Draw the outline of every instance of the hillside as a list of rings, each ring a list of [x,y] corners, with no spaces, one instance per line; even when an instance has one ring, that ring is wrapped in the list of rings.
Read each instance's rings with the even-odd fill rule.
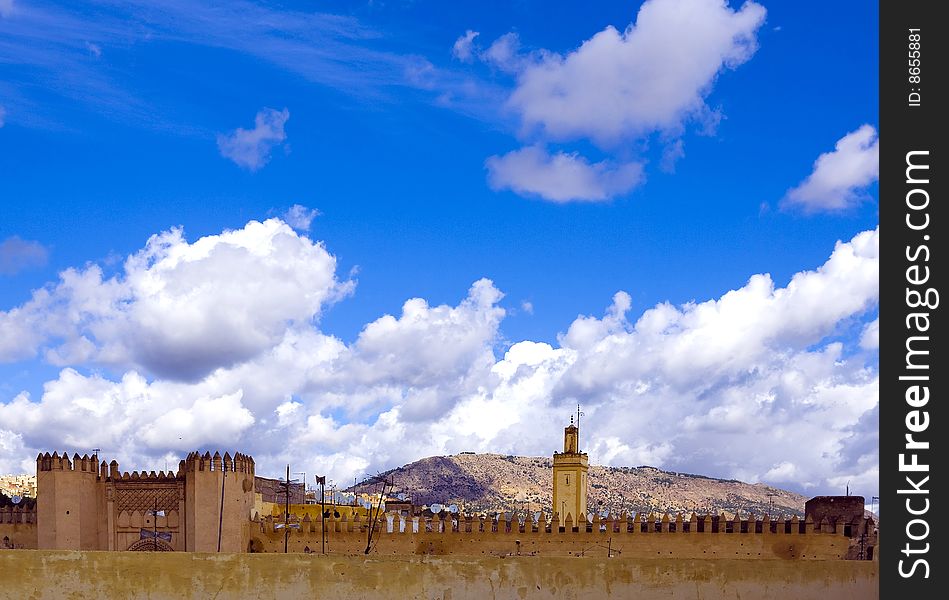
[[[470,512],[522,509],[551,511],[552,459],[541,457],[523,457],[506,455],[462,453],[457,455],[429,457],[380,474],[393,480],[396,492],[406,492],[417,505],[435,503],[463,505]],[[733,515],[736,510],[762,515],[769,512],[769,502],[773,500],[772,515],[803,516],[805,496],[765,485],[718,479],[691,474],[668,472],[652,467],[613,467],[590,465],[588,499],[591,510],[678,512],[725,512]],[[365,486],[359,486],[360,491],[369,491]]]

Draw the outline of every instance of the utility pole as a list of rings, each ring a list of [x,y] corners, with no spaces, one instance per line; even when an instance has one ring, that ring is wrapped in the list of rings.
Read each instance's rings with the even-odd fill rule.
[[[290,478],[290,467],[288,463],[287,468],[286,493],[285,498],[285,553],[288,553],[289,527],[289,519],[290,491],[291,487]]]
[[[158,551],[159,549],[158,541],[159,535],[157,532],[157,516],[166,516],[164,510],[158,510],[158,501],[156,497],[153,509],[147,512],[153,516],[153,530],[150,537],[153,539],[153,551]],[[147,530],[141,529],[141,537],[149,537]],[[170,540],[170,533],[169,535],[166,539]]]
[[[290,466],[288,463],[287,468],[287,477],[285,481],[280,481],[278,485],[283,488],[283,492],[285,495],[285,518],[282,527],[284,529],[285,541],[285,553],[288,553],[289,537],[289,532],[290,528],[289,519],[290,515],[289,511],[290,503],[290,497],[292,486],[295,481],[290,479]],[[279,528],[282,526],[278,524],[274,528]],[[299,525],[296,526],[298,529]]]
[[[325,555],[326,551],[326,541],[325,520],[326,516],[325,503],[325,488],[326,476],[316,476],[316,482],[321,486],[321,499],[320,503],[321,507],[321,534],[322,548],[321,553]]]
[[[223,461],[222,459],[221,466],[221,471],[220,471],[222,478],[221,495],[219,517],[219,533],[217,547],[217,551],[221,553],[223,524],[223,517],[225,493],[226,473]]]

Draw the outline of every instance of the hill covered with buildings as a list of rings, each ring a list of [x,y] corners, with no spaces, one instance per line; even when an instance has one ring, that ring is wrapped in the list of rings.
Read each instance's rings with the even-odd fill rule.
[[[494,454],[463,453],[455,455],[424,458],[380,475],[394,482],[395,492],[404,492],[416,505],[438,503],[449,505],[453,503],[473,512],[505,510],[550,510],[552,499],[552,459],[544,457],[528,457]],[[621,512],[725,512],[732,516],[735,512],[792,516],[804,514],[805,496],[763,484],[752,484],[691,474],[664,471],[653,467],[618,467],[591,465],[589,469],[588,504],[590,510]],[[369,485],[357,485],[357,491],[369,491]]]

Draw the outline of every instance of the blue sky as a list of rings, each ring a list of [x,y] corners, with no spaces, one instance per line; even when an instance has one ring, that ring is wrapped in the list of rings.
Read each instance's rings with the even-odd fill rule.
[[[866,3],[733,3],[675,0],[600,3],[498,2],[230,3],[221,9],[202,2],[60,3],[0,0],[0,329],[10,345],[0,364],[0,470],[18,470],[31,453],[57,442],[30,421],[57,407],[80,419],[98,414],[76,398],[128,408],[154,401],[171,412],[133,419],[98,442],[65,424],[56,432],[76,446],[98,446],[137,464],[185,454],[191,445],[239,447],[275,465],[290,458],[310,472],[371,472],[429,454],[475,449],[526,454],[552,453],[573,399],[589,405],[593,461],[642,464],[763,481],[814,493],[833,493],[843,479],[858,481],[858,494],[876,495],[876,349],[866,340],[876,321],[875,285],[848,273],[876,265],[872,247],[860,266],[820,271],[840,242],[876,229],[877,10]],[[282,236],[302,254],[282,248],[270,258],[315,270],[294,289],[259,285],[231,290],[183,327],[225,339],[246,324],[249,336],[213,348],[161,327],[162,302],[148,303],[137,278],[179,249],[227,230],[255,240],[220,242],[243,248]],[[817,425],[847,390],[870,401],[849,406],[847,425],[827,430],[827,449],[798,461],[794,434],[760,461],[743,462],[756,438],[737,429],[659,437],[636,424],[606,426],[607,415],[629,410],[676,420],[741,412],[729,403],[742,394],[787,397],[787,408],[760,408],[758,418],[809,418]],[[776,303],[796,272],[827,276],[827,292],[762,312],[780,332],[742,348],[705,348],[712,354],[748,358],[745,368],[709,363],[701,383],[677,380],[671,370],[691,351],[681,345],[704,336],[700,307],[749,289],[749,277],[770,273]],[[333,354],[322,375],[253,392],[245,380],[272,376],[264,363],[296,335]],[[462,427],[476,410],[498,407],[517,421],[518,408],[543,413],[546,430],[524,438],[513,427],[474,437]],[[640,339],[642,313],[665,303],[678,309],[681,320],[653,344]],[[223,407],[239,416],[224,439],[193,425]],[[445,363],[402,364],[372,342],[420,357],[471,347]],[[135,267],[124,261],[143,251],[150,236],[181,227],[182,233]],[[252,267],[234,258],[207,265],[224,282],[239,281]],[[645,349],[665,353],[653,372],[625,376],[623,360],[646,364]],[[580,364],[623,342],[629,351],[585,375]],[[375,440],[403,441],[414,426],[430,441],[388,451]],[[88,287],[64,285],[63,271],[89,274],[95,264],[102,273]],[[847,310],[830,311],[835,289],[865,294]],[[740,339],[744,334],[724,318],[709,330]],[[294,298],[316,282],[326,288],[301,307]],[[265,234],[251,234],[248,222],[282,219]],[[814,380],[801,388],[777,389],[794,373]],[[162,282],[186,295],[196,280],[170,278]],[[133,374],[149,392],[135,396],[121,385]],[[807,370],[816,356],[847,373]],[[187,369],[161,352],[202,358]],[[403,303],[424,298],[425,310],[405,312]],[[158,434],[188,429],[180,444]],[[522,390],[510,378],[516,370],[530,381]],[[594,320],[599,334],[579,335]],[[42,288],[56,301],[35,301]]]

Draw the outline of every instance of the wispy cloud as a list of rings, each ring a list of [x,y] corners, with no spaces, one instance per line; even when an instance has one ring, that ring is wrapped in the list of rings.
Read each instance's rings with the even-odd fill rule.
[[[0,62],[17,67],[9,82],[31,94],[19,100],[33,112],[45,107],[34,94],[54,94],[99,108],[108,107],[110,115],[150,126],[162,119],[144,91],[136,88],[135,80],[143,75],[131,67],[135,55],[152,44],[169,43],[229,50],[258,59],[311,81],[359,97],[383,97],[390,86],[414,86],[406,74],[421,59],[380,48],[382,34],[364,25],[356,18],[317,12],[278,9],[270,5],[238,0],[222,4],[196,0],[168,0],[119,2],[95,0],[70,7],[36,4],[22,5],[0,0],[0,7],[7,6],[10,18],[0,19]],[[110,62],[95,60],[109,49]]]
[[[280,111],[270,108],[265,108],[256,113],[254,129],[239,128],[229,134],[218,134],[217,143],[222,156],[231,160],[238,165],[251,171],[257,171],[269,161],[271,150],[285,141],[287,137],[283,127],[289,118],[289,112],[286,108]]]
[[[469,62],[473,60],[473,41],[480,33],[472,30],[467,30],[465,34],[459,37],[455,42],[452,49],[452,53],[455,58],[464,62]]]
[[[309,231],[312,222],[314,218],[320,215],[320,211],[303,206],[299,204],[294,204],[283,214],[283,220],[294,229],[298,231]]]
[[[15,235],[0,242],[0,275],[14,275],[24,270],[45,266],[49,255],[49,250],[37,241],[24,240]],[[2,108],[0,108],[0,117],[2,117]],[[0,119],[0,125],[2,125],[2,119]]]
[[[102,51],[100,46],[96,44],[90,42],[86,42],[86,47],[90,54],[96,58],[100,58],[102,54]]]

